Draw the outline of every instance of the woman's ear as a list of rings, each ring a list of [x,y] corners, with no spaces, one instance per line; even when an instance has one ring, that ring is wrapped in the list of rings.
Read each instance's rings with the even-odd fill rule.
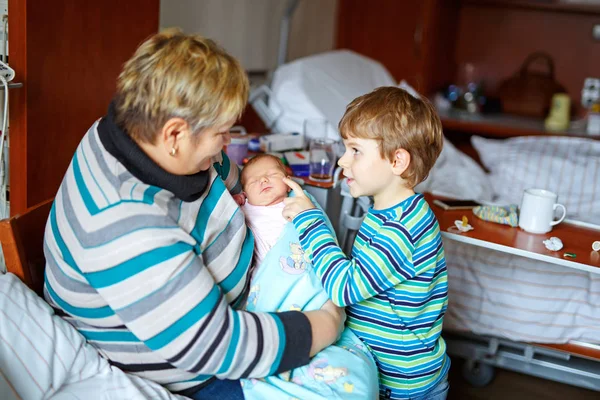
[[[179,149],[180,143],[182,139],[191,135],[190,125],[184,119],[177,117],[173,117],[166,121],[161,130],[159,137],[166,151],[172,155],[176,154]]]
[[[394,154],[394,158],[392,162],[392,170],[395,175],[400,176],[407,170],[410,164],[410,158],[411,160],[410,154],[406,149],[401,148],[396,150]]]

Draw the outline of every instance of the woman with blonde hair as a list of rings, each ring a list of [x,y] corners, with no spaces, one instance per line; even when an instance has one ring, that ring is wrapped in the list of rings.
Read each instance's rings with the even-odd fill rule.
[[[118,79],[116,95],[105,116],[94,123],[82,140],[59,188],[47,225],[45,239],[46,270],[44,298],[114,365],[164,385],[171,390],[194,398],[243,399],[239,378],[261,378],[307,364],[310,357],[333,342],[341,331],[346,314],[329,302],[321,310],[309,312],[251,313],[236,309],[246,296],[254,240],[232,195],[240,192],[239,171],[221,150],[230,140],[229,130],[246,106],[249,80],[239,63],[209,39],[168,29],[144,41],[124,67]]]

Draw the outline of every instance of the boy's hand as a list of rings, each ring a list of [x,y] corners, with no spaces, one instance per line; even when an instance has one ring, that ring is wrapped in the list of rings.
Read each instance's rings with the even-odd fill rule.
[[[244,193],[242,193],[244,192],[232,195],[233,198],[240,207],[244,205],[246,201],[246,197]]]
[[[294,181],[288,178],[283,178],[283,182],[291,188],[294,192],[295,196],[293,197],[287,197],[284,201],[285,206],[282,212],[283,217],[287,220],[291,221],[300,213],[306,210],[315,208],[315,207],[309,198],[305,194],[301,187]]]

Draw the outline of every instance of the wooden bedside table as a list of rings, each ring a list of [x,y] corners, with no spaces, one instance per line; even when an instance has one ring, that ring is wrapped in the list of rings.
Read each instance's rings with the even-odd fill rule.
[[[519,228],[482,220],[473,214],[472,210],[444,210],[431,202],[437,197],[425,193],[425,197],[438,220],[443,238],[503,252],[593,273],[600,274],[600,252],[592,251],[592,243],[600,238],[600,226],[596,229],[581,226],[567,222],[560,223],[554,227],[552,231],[545,234],[534,234],[526,232]],[[467,217],[470,225],[475,229],[465,233],[449,232],[447,228],[454,227],[454,220],[461,220],[463,215]],[[554,236],[560,238],[564,246],[560,251],[547,250],[542,241]],[[576,258],[568,258],[563,256],[566,252],[576,254]]]

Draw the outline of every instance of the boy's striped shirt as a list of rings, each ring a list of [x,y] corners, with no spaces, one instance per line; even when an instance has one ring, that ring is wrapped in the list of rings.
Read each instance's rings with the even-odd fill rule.
[[[172,192],[145,183],[133,175],[106,149],[96,122],[80,143],[57,194],[47,223],[44,246],[46,259],[45,298],[52,306],[60,311],[112,364],[164,385],[174,391],[193,389],[215,375],[220,378],[261,377],[307,364],[310,345],[310,324],[302,313],[254,314],[233,309],[245,296],[253,248],[253,237],[244,222],[244,216],[228,191],[239,187],[238,170],[224,154],[210,170],[207,187],[198,200],[186,202],[176,198]]]
[[[340,306],[346,306],[348,326],[367,344],[376,357],[380,373],[381,395],[386,397],[386,389],[391,399],[410,398],[424,394],[435,386],[447,374],[450,363],[441,334],[443,317],[447,307],[447,274],[443,247],[439,227],[434,215],[422,195],[414,195],[394,207],[384,210],[369,210],[359,230],[349,259],[336,244],[332,231],[326,227],[323,212],[315,208],[299,214],[294,220],[303,247],[310,256],[316,272],[333,302]]]

